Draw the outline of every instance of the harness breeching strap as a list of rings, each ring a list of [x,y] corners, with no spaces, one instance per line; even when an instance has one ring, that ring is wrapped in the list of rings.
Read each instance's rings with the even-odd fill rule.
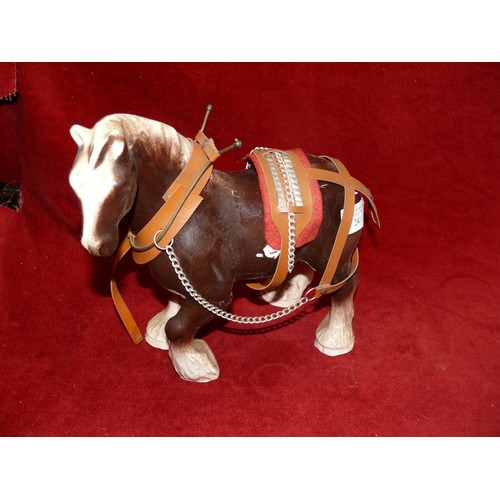
[[[290,248],[311,219],[313,207],[310,186],[310,181],[323,181],[338,184],[344,188],[343,216],[326,266],[319,284],[315,288],[317,297],[334,292],[342,287],[354,274],[358,268],[359,256],[357,247],[352,255],[349,275],[339,282],[331,284],[338,269],[341,257],[347,241],[354,213],[356,191],[367,198],[373,221],[380,228],[377,210],[370,190],[359,181],[351,177],[347,169],[340,161],[327,156],[320,157],[332,163],[338,172],[317,168],[305,168],[302,158],[293,151],[283,151],[260,148],[249,156],[264,175],[271,207],[272,220],[280,235],[281,244],[278,262],[273,276],[264,283],[246,283],[250,288],[261,291],[279,287],[287,277],[290,270]],[[300,194],[300,204],[296,199],[284,200],[284,193],[290,180],[284,178],[293,170],[293,183]],[[277,154],[284,155],[291,164],[286,172],[279,168],[279,162],[275,160]],[[296,217],[294,228],[290,227],[290,213]]]
[[[381,227],[376,206],[370,190],[359,181],[351,176],[346,168],[341,161],[327,156],[321,157],[330,161],[336,168],[339,172],[334,172],[322,169],[311,169],[307,172],[311,179],[335,183],[341,185],[344,189],[344,198],[343,215],[341,221],[330,255],[327,265],[319,284],[316,288],[316,296],[332,293],[339,289],[353,276],[357,269],[359,261],[359,253],[357,247],[355,250],[351,259],[351,267],[349,275],[345,279],[332,285],[332,281],[337,271],[341,256],[347,240],[354,213],[355,198],[356,192],[365,196],[369,203],[370,213],[373,221],[379,229]]]

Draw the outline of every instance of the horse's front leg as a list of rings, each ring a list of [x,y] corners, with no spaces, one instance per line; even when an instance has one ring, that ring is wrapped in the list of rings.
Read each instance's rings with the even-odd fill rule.
[[[219,366],[208,344],[203,340],[194,338],[199,329],[215,316],[194,301],[187,299],[176,314],[168,320],[165,329],[169,350],[169,354],[175,369],[181,378],[187,381],[202,382],[208,382],[219,378]]]

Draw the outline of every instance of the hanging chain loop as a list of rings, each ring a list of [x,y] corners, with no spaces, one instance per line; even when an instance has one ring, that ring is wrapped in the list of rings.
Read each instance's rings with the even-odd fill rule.
[[[316,290],[314,288],[310,289],[305,295],[293,304],[288,307],[267,315],[257,316],[241,316],[230,313],[219,308],[208,301],[199,294],[190,283],[179,262],[178,258],[173,249],[173,240],[166,246],[165,251],[173,267],[174,271],[185,289],[193,299],[210,312],[222,318],[236,323],[245,324],[261,324],[271,322],[282,318],[289,315],[298,309],[311,301],[315,300],[315,296],[309,298],[309,292]]]

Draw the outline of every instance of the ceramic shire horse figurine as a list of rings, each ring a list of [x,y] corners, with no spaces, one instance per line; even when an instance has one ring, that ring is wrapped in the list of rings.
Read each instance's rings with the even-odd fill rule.
[[[331,309],[317,328],[315,345],[322,353],[332,356],[348,353],[353,347],[353,298],[357,285],[358,244],[363,224],[363,194],[369,198],[373,220],[379,227],[378,216],[369,190],[349,175],[340,161],[329,158],[303,154],[300,150],[289,152],[258,148],[249,156],[245,170],[228,173],[211,168],[219,155],[240,145],[239,141],[220,152],[204,133],[210,105],[202,127],[195,140],[187,139],[166,124],[133,115],[117,114],[105,117],[90,129],[75,124],[70,131],[78,150],[70,176],[70,184],[81,202],[83,217],[82,245],[94,256],[109,256],[115,253],[115,265],[130,248],[137,263],[146,263],[155,279],[170,293],[167,307],[151,319],[147,326],[146,339],[151,346],[168,350],[175,369],[183,380],[205,382],[219,378],[219,368],[212,351],[204,340],[195,338],[199,329],[217,315],[241,323],[258,324],[278,319],[326,293],[331,293]],[[237,316],[226,312],[232,301],[232,288],[236,280],[245,280],[269,302],[281,308],[279,312],[255,318]],[[274,209],[274,224],[281,222],[281,252],[268,244],[269,221],[265,220],[265,210],[274,197],[269,191],[269,201],[261,189],[265,175],[274,179],[276,190],[273,195],[283,206]],[[112,294],[119,313],[135,343],[143,339],[112,278]],[[301,244],[299,232],[317,215],[317,228]],[[126,215],[129,220],[129,236],[119,245],[118,225]],[[324,273],[320,285],[305,291],[313,279],[315,271]],[[292,167],[292,156],[301,165],[302,181]],[[268,162],[267,174],[259,173],[255,165]],[[306,203],[315,189],[316,197],[312,207]],[[309,210],[307,224],[300,221]],[[255,281],[265,279],[265,285]]]

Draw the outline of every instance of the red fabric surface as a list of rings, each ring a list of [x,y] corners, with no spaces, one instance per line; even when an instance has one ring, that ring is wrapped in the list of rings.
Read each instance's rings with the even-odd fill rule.
[[[266,242],[274,249],[281,249],[281,237],[277,228],[272,219],[271,204],[269,196],[269,192],[262,166],[259,159],[254,153],[247,157],[251,160],[256,169],[258,176],[259,184],[262,196],[264,225]],[[318,234],[323,218],[323,205],[319,185],[317,181],[311,181],[310,185],[312,201],[312,205],[315,209],[309,223],[300,234],[297,239],[297,248],[298,248],[314,240]],[[300,159],[305,168],[311,168],[308,158],[301,149],[295,147],[294,151]]]
[[[0,207],[0,306],[2,313],[0,340],[0,434],[9,436],[238,435],[344,436],[403,435],[500,435],[500,319],[497,251],[500,243],[498,190],[500,65],[488,64],[18,64],[18,101],[12,105],[23,183],[24,209],[17,213]],[[355,302],[355,349],[348,355],[329,359],[313,348],[314,330],[329,308],[326,299],[279,327],[254,331],[215,321],[203,331],[221,366],[221,379],[209,384],[186,383],[176,375],[166,354],[143,343],[134,347],[120,324],[107,290],[111,261],[91,258],[79,244],[80,211],[67,179],[76,150],[67,130],[74,123],[90,126],[107,113],[128,112],[167,122],[189,138],[199,129],[207,102],[215,105],[206,130],[221,148],[238,136],[247,148],[269,144],[280,148],[301,147],[307,152],[337,156],[373,193],[383,222],[380,233],[367,224],[360,248],[360,283]],[[131,266],[120,287],[142,328],[163,306],[161,293],[144,270]],[[269,309],[257,305],[253,295],[240,287],[233,311],[260,314]],[[227,170],[244,168],[234,153],[220,159],[217,166]],[[0,161],[5,161],[6,138],[0,133]]]
[[[15,133],[14,119],[13,115],[14,111],[14,104],[0,104],[0,178],[0,182],[8,183],[21,182],[21,173],[18,158],[17,141]]]
[[[16,88],[15,63],[8,63],[0,62],[0,102],[3,100],[10,100],[16,92]]]
[[[8,183],[15,182],[19,182],[21,174],[18,162],[17,149],[17,139],[16,141],[13,113],[13,103],[16,91],[15,67],[15,63],[0,63],[0,182]]]

